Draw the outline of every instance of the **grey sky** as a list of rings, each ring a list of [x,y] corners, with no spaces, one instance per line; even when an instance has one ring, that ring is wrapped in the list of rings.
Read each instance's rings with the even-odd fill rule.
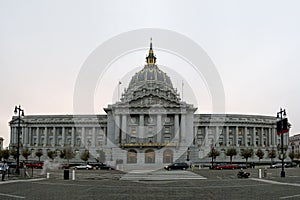
[[[5,147],[9,142],[9,133],[8,122],[13,114],[14,106],[20,104],[25,110],[25,114],[51,114],[55,113],[68,114],[73,112],[73,94],[76,78],[83,63],[94,49],[107,40],[114,36],[127,31],[143,28],[158,28],[172,30],[187,36],[199,44],[207,53],[215,64],[222,78],[226,97],[226,112],[233,113],[275,115],[280,107],[286,108],[289,119],[293,126],[290,134],[300,133],[300,119],[299,68],[300,22],[299,1],[260,1],[155,1],[57,1],[28,1],[0,0],[0,90],[1,94],[0,107],[0,136],[5,137]],[[146,52],[140,52],[127,57],[115,65],[128,67],[128,72],[134,69],[131,65],[142,66]],[[168,56],[161,52],[157,52],[159,64],[173,68],[167,64],[175,65],[181,61],[173,62],[167,61]],[[104,111],[100,108],[112,102],[99,96],[99,92],[95,98],[99,100],[99,113]],[[199,104],[199,113],[206,113],[210,111],[208,106]],[[172,80],[177,83],[176,87],[180,89],[180,81]],[[115,91],[116,84],[107,86]],[[145,45],[148,45],[149,38],[145,38]],[[117,78],[125,75],[116,73]],[[203,95],[208,96],[204,90]],[[153,40],[155,49],[155,37]]]

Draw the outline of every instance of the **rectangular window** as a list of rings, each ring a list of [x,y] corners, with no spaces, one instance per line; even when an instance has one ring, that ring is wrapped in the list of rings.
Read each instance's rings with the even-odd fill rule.
[[[136,128],[131,128],[131,135],[136,135]]]
[[[171,131],[169,126],[165,127],[164,128],[164,132],[166,133],[170,133]]]
[[[131,143],[136,143],[136,137],[131,137]]]

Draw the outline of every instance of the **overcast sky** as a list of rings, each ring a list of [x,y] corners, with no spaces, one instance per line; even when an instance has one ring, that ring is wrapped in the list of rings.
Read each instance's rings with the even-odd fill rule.
[[[275,116],[281,107],[285,108],[292,126],[291,135],[300,133],[300,95],[299,91],[300,81],[299,75],[300,41],[300,2],[296,0],[278,1],[273,0],[231,1],[158,1],[154,0],[140,1],[49,1],[30,1],[0,0],[0,90],[1,94],[0,103],[0,136],[5,139],[5,146],[9,145],[9,128],[8,123],[13,115],[14,106],[20,104],[25,110],[25,114],[73,114],[73,96],[76,79],[83,64],[91,53],[104,42],[117,35],[128,31],[145,28],[157,28],[171,30],[184,35],[200,45],[211,59],[219,72],[223,83],[226,99],[226,113],[269,115]],[[147,51],[139,51],[125,56],[114,63],[115,69],[121,66],[123,70],[113,70],[105,78],[114,76],[113,82],[107,83],[101,94],[101,87],[95,92],[95,113],[103,113],[102,108],[113,102],[113,95],[116,95],[117,80],[125,80],[120,89],[126,88],[128,83],[124,78],[132,75],[142,67]],[[159,63],[171,77],[176,88],[181,92],[181,79],[172,78],[172,74],[181,73],[176,70],[187,63],[164,52],[156,51]],[[196,100],[199,113],[210,113],[209,96],[204,86],[203,101]],[[186,95],[185,101],[194,103],[194,99]],[[145,46],[149,46],[149,38],[145,38]],[[202,98],[199,91],[195,98]],[[197,86],[190,83],[192,88]],[[153,43],[155,49],[155,37]]]

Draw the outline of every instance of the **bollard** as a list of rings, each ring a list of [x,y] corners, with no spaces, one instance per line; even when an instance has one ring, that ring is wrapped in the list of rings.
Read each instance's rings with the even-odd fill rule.
[[[267,177],[267,168],[265,168],[264,173],[264,177]]]
[[[259,179],[263,178],[262,177],[262,171],[263,170],[259,169]]]
[[[73,168],[72,173],[72,180],[75,180],[75,170]]]
[[[48,180],[50,177],[50,173],[48,171],[46,177]]]
[[[69,180],[69,170],[64,170],[64,180]]]

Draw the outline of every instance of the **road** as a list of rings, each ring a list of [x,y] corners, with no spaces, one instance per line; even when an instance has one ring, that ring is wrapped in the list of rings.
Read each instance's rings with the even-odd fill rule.
[[[282,178],[278,177],[278,169],[270,170],[269,177],[262,179],[257,179],[257,169],[251,170],[251,179],[240,179],[236,178],[237,170],[224,170],[220,171],[208,170],[196,170],[193,172],[172,171],[144,172],[135,172],[131,174],[126,174],[116,171],[76,171],[76,180],[63,180],[63,170],[51,172],[50,179],[46,179],[44,175],[35,179],[11,180],[0,183],[0,199],[40,199],[70,199],[74,200],[81,199],[107,199],[111,200],[118,199],[141,199],[145,200],[150,199],[170,199],[174,200],[189,199],[278,199],[300,199],[300,168],[287,169],[287,178]],[[182,179],[185,175],[187,179]]]

